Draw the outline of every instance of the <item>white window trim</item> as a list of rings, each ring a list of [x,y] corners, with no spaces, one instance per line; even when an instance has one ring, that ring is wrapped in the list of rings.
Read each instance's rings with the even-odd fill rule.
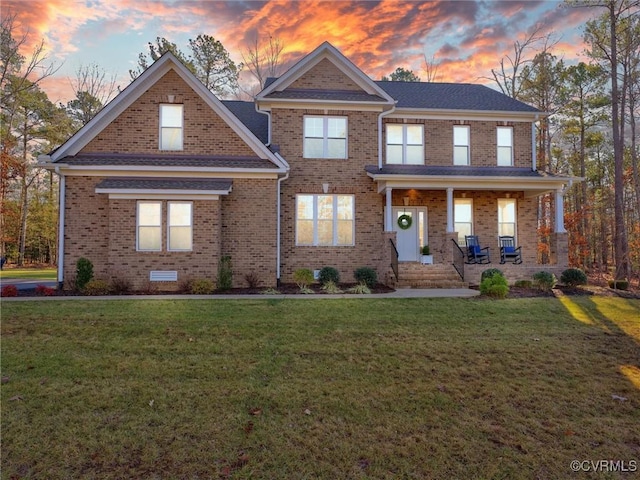
[[[469,235],[474,235],[474,203],[472,198],[454,198],[454,231],[458,232],[460,231],[456,228],[456,224],[460,224],[464,223],[465,224],[470,223],[470,231]],[[470,206],[470,213],[471,215],[470,222],[458,222],[455,217],[455,206],[456,202],[463,200],[469,202]],[[461,238],[459,234],[458,239],[458,243],[464,245],[464,234]]]
[[[513,198],[499,198],[497,203],[498,211],[498,236],[502,236],[500,226],[503,224],[509,224],[513,223],[514,239],[517,246],[518,222],[518,204],[517,199]],[[500,200],[504,201],[508,201],[513,202],[514,206],[514,222],[500,222]]]
[[[162,212],[163,206],[161,201],[139,200],[141,201],[136,202],[136,251],[143,252],[162,252],[162,237],[160,240],[160,247],[157,249],[144,249],[140,248],[140,227],[156,227],[160,229],[160,232],[162,232]],[[156,204],[160,205],[160,225],[140,225],[140,204]]]
[[[355,245],[355,195],[347,194],[301,194],[296,195],[295,206],[295,246],[328,247],[349,247]],[[298,196],[309,196],[313,197],[313,244],[303,243],[299,243],[298,238]],[[333,236],[331,244],[320,244],[318,240],[318,196],[331,196],[333,201],[333,209],[334,215],[332,219],[332,226]],[[348,196],[352,198],[352,217],[351,221],[352,225],[352,243],[348,244],[337,244],[338,236],[338,196]]]
[[[160,104],[158,113],[159,125],[159,134],[158,139],[159,141],[158,146],[159,150],[164,151],[184,151],[184,104]],[[180,136],[180,140],[181,148],[169,149],[162,149],[163,129],[166,128],[179,128],[177,127],[164,127],[162,124],[162,109],[167,106],[176,107],[181,107],[181,115]]]
[[[470,153],[471,146],[470,145],[470,125],[453,125],[453,145],[454,149],[453,156],[453,165],[460,165],[467,166],[471,164]],[[467,143],[464,145],[460,145],[456,144],[455,137],[455,130],[458,128],[464,128],[467,132]],[[467,151],[466,159],[466,163],[462,164],[460,163],[456,163],[455,148],[458,147],[466,147]]]
[[[411,165],[425,165],[425,137],[424,124],[418,124],[414,123],[410,124],[388,123],[387,122],[385,131],[386,137],[386,158],[385,160],[387,164],[400,164],[404,165],[408,164],[407,160],[408,134],[408,126],[416,127],[420,127],[421,131],[421,138],[422,140],[420,144],[411,144],[411,146],[421,146],[421,156],[422,162],[418,164],[411,163]],[[402,126],[402,155],[401,162],[389,162],[389,145],[396,146],[401,145],[395,143],[389,144],[388,129],[389,126]]]
[[[514,131],[513,127],[509,126],[498,126],[496,129],[496,158],[497,166],[514,166]],[[500,145],[498,140],[499,136],[499,132],[501,129],[510,130],[511,144],[509,145]],[[501,148],[510,148],[510,164],[504,164],[500,163],[500,157],[499,153]]]
[[[349,124],[347,116],[331,115],[304,115],[303,120],[303,158],[314,159],[318,158],[332,160],[343,160],[348,158],[348,153],[349,149],[348,142],[348,134]],[[306,118],[319,118],[323,119],[323,155],[320,157],[308,157],[305,153],[305,140],[308,138],[321,138],[319,137],[307,137],[304,124]],[[328,143],[329,139],[342,139],[342,137],[328,137],[328,123],[329,119],[345,119],[345,135],[344,139],[345,143],[345,151],[343,157],[328,157]]]
[[[166,215],[167,223],[167,252],[188,252],[193,251],[193,230],[194,226],[193,221],[193,202],[187,201],[167,201],[167,211]],[[170,223],[170,210],[172,204],[188,204],[191,206],[190,211],[189,227],[190,229],[190,240],[191,248],[187,249],[183,249],[171,248],[171,229],[172,225]]]

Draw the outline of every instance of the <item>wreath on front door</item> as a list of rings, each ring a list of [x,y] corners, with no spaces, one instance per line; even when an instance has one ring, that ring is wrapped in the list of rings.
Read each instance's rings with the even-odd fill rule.
[[[404,214],[400,216],[399,217],[397,222],[400,229],[406,230],[410,228],[412,224],[412,218],[409,214]]]

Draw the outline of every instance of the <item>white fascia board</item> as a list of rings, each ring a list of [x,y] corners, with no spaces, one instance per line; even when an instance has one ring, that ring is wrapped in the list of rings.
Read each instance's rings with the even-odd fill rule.
[[[514,190],[553,191],[562,188],[571,182],[572,178],[552,179],[545,178],[507,177],[432,176],[406,175],[380,175],[368,173],[369,177],[378,182],[378,193],[382,193],[386,188],[407,189],[415,188],[420,189],[432,189],[437,190],[446,188],[480,190],[493,190],[497,189]]]
[[[103,189],[96,189],[96,193],[102,194],[104,193],[108,194],[108,199],[140,200],[212,200],[219,200],[220,194],[216,194],[215,192],[197,193],[187,192],[182,191],[182,193],[166,193],[159,191],[142,190],[138,193],[123,193],[99,191]]]
[[[281,91],[285,89],[323,60],[328,59],[342,72],[367,93],[378,95],[386,100],[391,104],[395,104],[395,100],[385,91],[374,82],[338,50],[328,42],[325,41],[313,51],[304,57],[283,75],[256,96],[256,101],[264,100],[265,96],[275,91]]]
[[[439,109],[399,108],[385,118],[429,119],[465,120],[488,121],[502,121],[525,122],[533,122],[538,121],[546,113],[538,112],[493,111],[481,110],[461,110]]]
[[[274,179],[278,178],[280,174],[286,173],[286,170],[280,169],[276,170],[272,169],[244,169],[238,168],[232,169],[214,168],[192,167],[161,167],[139,166],[76,166],[65,164],[50,164],[43,167],[53,171],[57,166],[61,173],[71,176],[105,176],[112,177],[117,176],[152,177],[194,177],[194,175],[200,178],[251,178]]]

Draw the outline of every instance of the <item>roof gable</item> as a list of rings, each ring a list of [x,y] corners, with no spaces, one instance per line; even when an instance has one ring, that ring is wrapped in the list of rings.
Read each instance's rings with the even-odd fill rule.
[[[203,101],[222,121],[232,129],[259,158],[266,159],[280,167],[286,168],[285,164],[268,149],[261,140],[210,91],[172,54],[168,52],[155,62],[108,104],[89,122],[50,155],[51,161],[55,162],[65,157],[76,155],[120,116],[128,108],[171,71],[175,72]]]
[[[333,46],[329,42],[325,42],[302,59],[283,75],[268,85],[256,98],[258,102],[265,99],[288,98],[287,91],[292,93],[292,98],[309,98],[300,92],[317,92],[316,96],[329,92],[347,92],[341,98],[347,101],[374,101],[384,103],[393,104],[394,100],[381,88]],[[322,76],[314,73],[319,71],[323,71]],[[311,98],[321,100],[322,98]]]

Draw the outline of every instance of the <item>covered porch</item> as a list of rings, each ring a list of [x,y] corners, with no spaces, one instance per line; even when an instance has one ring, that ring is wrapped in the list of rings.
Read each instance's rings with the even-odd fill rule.
[[[396,278],[400,276],[404,265],[421,262],[421,248],[428,244],[433,265],[449,265],[454,267],[462,281],[478,285],[482,271],[488,268],[500,268],[511,282],[521,279],[530,279],[533,274],[543,269],[558,274],[568,266],[567,233],[564,226],[564,191],[571,178],[543,174],[526,169],[486,168],[459,168],[419,167],[425,174],[418,173],[415,166],[387,166],[380,169],[367,169],[369,176],[377,183],[378,191],[384,198],[384,228],[394,248],[390,249]],[[550,264],[539,264],[537,250],[538,241],[537,222],[538,196],[552,192],[554,225],[550,248]],[[500,247],[498,239],[500,235],[513,235],[521,249],[522,263],[500,263]],[[465,235],[477,235],[482,247],[489,247],[489,262],[481,264],[470,263],[466,254]]]

